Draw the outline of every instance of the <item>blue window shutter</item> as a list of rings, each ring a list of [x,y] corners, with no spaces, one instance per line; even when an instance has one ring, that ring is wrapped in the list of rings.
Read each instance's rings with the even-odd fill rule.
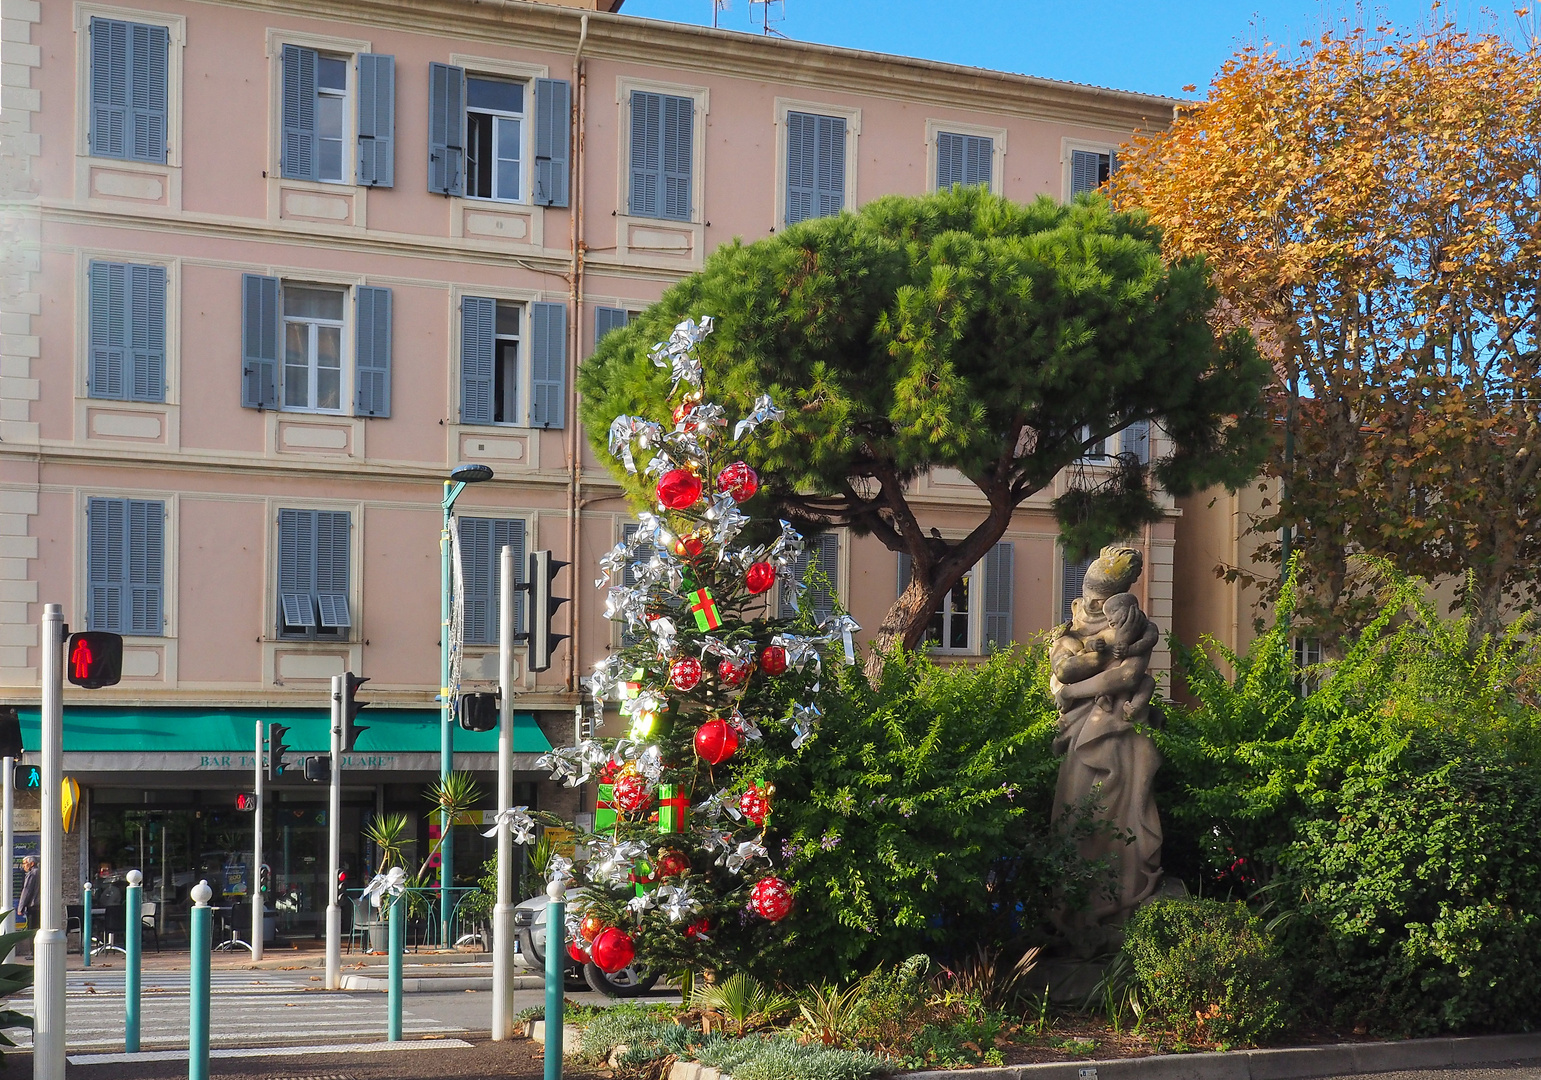
[[[89,346],[88,394],[91,398],[121,400],[126,399],[127,341],[129,336],[127,286],[128,267],[117,263],[91,262],[89,269],[90,286],[89,305]]]
[[[982,186],[990,188],[993,178],[993,138],[969,135],[963,142],[963,157],[960,182],[967,186]]]
[[[523,520],[506,520],[459,518],[457,522],[464,593],[462,610],[464,639],[467,644],[499,645],[501,598],[501,551],[504,546],[512,546],[517,579],[521,583],[525,576],[525,524]],[[522,593],[516,592],[514,626],[522,626]]]
[[[1072,603],[1081,596],[1086,573],[1092,562],[1091,558],[1076,561],[1068,560],[1061,548],[1062,572],[1062,592],[1061,621],[1067,623],[1072,619]]]
[[[787,115],[787,165],[785,221],[790,225],[816,216],[815,210],[817,147],[817,116],[790,111]]]
[[[535,180],[534,201],[536,205],[564,207],[569,206],[569,185],[572,99],[570,82],[564,80],[536,79],[534,83],[535,109]]]
[[[130,122],[125,156],[136,161],[162,163],[166,162],[167,102],[167,67],[170,35],[165,27],[130,23],[130,48],[129,86]]]
[[[595,308],[594,343],[596,347],[603,338],[611,331],[625,327],[630,319],[626,309],[600,306]]]
[[[313,596],[315,584],[315,555],[316,511],[298,510],[280,510],[278,544],[278,613],[280,628],[299,629],[314,628],[316,624]]]
[[[313,511],[315,518],[316,551],[315,560],[315,600],[320,628],[328,630],[346,630],[352,626],[349,607],[350,515],[345,511]]]
[[[1150,460],[1150,420],[1139,420],[1133,422],[1122,431],[1120,452],[1133,455],[1140,464],[1148,464]]]
[[[128,345],[131,351],[131,361],[128,366],[127,396],[135,401],[161,402],[165,400],[166,324],[166,268],[159,266],[134,265],[128,267],[129,331]]]
[[[261,409],[277,407],[278,370],[281,333],[280,279],[246,273],[242,280],[243,308],[242,331],[242,407]]]
[[[491,298],[464,296],[461,303],[462,325],[461,368],[461,423],[466,424],[489,424],[493,422],[494,356],[496,302]]]
[[[532,303],[530,307],[531,337],[531,402],[530,427],[564,428],[566,384],[567,306],[561,303]]]
[[[842,212],[845,202],[846,123],[843,117],[817,117],[818,129],[817,172],[817,199],[815,208],[818,216],[831,216]]]
[[[1071,198],[1081,193],[1096,191],[1102,182],[1101,171],[1108,155],[1088,151],[1074,150],[1072,154],[1071,169]]]
[[[395,82],[395,58],[391,55],[365,53],[358,56],[359,105],[358,110],[358,156],[357,181],[359,185],[390,188],[394,186]]]
[[[1119,167],[1118,155],[1116,151],[1110,151],[1107,157],[1108,169],[1108,173],[1110,177],[1118,171]]]
[[[667,95],[662,102],[663,131],[662,148],[662,193],[660,201],[660,217],[682,221],[691,221],[692,206],[693,98]]]
[[[288,179],[316,180],[318,164],[316,112],[318,55],[316,50],[285,44],[282,51],[282,87],[281,102],[282,120],[281,175]]]
[[[357,318],[356,323],[355,416],[390,417],[392,350],[392,294],[391,289],[361,286],[356,289]]]
[[[987,649],[1001,649],[1009,645],[1014,639],[1013,611],[1014,607],[1014,545],[1010,542],[1000,542],[994,545],[984,560],[983,596],[984,602],[984,641]]]
[[[630,176],[628,211],[631,216],[656,217],[660,215],[660,194],[662,170],[662,94],[633,90],[631,97]]]
[[[87,502],[87,563],[88,595],[87,624],[89,629],[121,633],[125,632],[123,621],[124,596],[127,589],[128,568],[126,564],[127,514],[128,501],[120,499],[92,498]]]
[[[808,540],[805,549],[797,555],[792,569],[798,580],[805,580],[811,558],[829,584],[822,582],[809,586],[804,593],[805,600],[812,611],[816,622],[822,623],[833,615],[838,589],[838,565],[839,535],[832,532],[826,532]],[[783,588],[781,592],[780,617],[784,619],[796,618],[797,604],[791,588]]]
[[[128,549],[127,574],[126,633],[160,637],[164,630],[163,589],[164,539],[165,506],[163,502],[148,500],[128,500],[126,513]]]
[[[908,553],[900,552],[897,557],[896,598],[902,595],[908,586],[912,575],[912,558]]]
[[[90,151],[93,156],[126,158],[130,123],[129,113],[130,23],[93,17],[90,23],[91,40],[90,117]]]
[[[466,98],[466,69],[443,64],[428,64],[428,190],[441,195],[465,195]]]
[[[963,136],[939,131],[936,137],[937,157],[937,167],[936,186],[937,190],[950,190],[953,186],[963,183],[964,169]]]

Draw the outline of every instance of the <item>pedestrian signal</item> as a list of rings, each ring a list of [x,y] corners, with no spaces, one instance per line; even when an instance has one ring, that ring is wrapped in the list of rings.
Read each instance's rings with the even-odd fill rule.
[[[67,640],[66,657],[66,677],[70,683],[89,689],[94,689],[117,684],[121,680],[123,648],[123,638],[119,634],[100,631],[87,631],[71,634]]]
[[[257,808],[257,795],[253,792],[238,792],[236,796],[236,807],[237,811],[254,812]]]

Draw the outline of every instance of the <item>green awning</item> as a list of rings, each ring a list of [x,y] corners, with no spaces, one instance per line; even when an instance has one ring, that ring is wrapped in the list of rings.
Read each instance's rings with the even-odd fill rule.
[[[64,752],[69,753],[197,754],[214,755],[251,753],[255,745],[255,723],[280,723],[290,728],[284,740],[296,754],[315,754],[329,751],[329,711],[322,709],[253,708],[219,709],[176,707],[113,707],[67,706],[64,711]],[[436,709],[370,709],[359,714],[361,732],[354,752],[362,755],[440,752],[440,712]],[[532,713],[514,713],[513,747],[514,753],[543,753],[552,749]],[[497,731],[473,732],[456,727],[453,744],[457,753],[497,753]],[[40,749],[40,710],[24,708],[19,710],[24,749],[33,753]]]

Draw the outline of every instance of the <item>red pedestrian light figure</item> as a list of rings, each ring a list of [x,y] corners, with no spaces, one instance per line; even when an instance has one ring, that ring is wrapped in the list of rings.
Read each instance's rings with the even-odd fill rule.
[[[122,638],[118,634],[99,631],[88,631],[70,635],[67,646],[67,677],[69,682],[90,689],[117,684],[121,676],[122,656]]]
[[[71,658],[72,673],[75,680],[85,680],[91,675],[94,656],[88,639],[80,637],[76,642]]]

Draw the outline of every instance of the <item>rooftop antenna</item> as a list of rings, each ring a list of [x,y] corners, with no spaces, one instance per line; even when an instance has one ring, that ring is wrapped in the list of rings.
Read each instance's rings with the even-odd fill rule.
[[[731,0],[712,0],[712,24],[713,28],[719,28],[719,17],[721,12],[728,10],[731,5]]]
[[[785,0],[749,0],[751,22],[758,21],[762,28],[763,35],[783,37],[787,37],[772,24],[784,21],[786,17],[785,8]],[[759,8],[759,17],[756,21],[755,8]]]

